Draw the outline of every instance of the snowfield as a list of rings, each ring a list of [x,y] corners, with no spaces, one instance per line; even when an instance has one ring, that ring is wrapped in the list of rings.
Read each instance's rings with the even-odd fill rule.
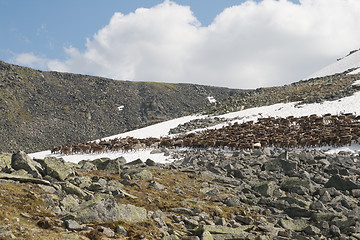
[[[307,116],[312,114],[323,115],[327,113],[335,114],[348,113],[360,114],[360,92],[356,92],[354,95],[334,101],[326,101],[323,103],[315,103],[311,104],[297,105],[297,102],[275,104],[273,105],[248,109],[217,116],[217,117],[224,118],[241,123],[247,121],[255,121],[259,118],[266,117],[282,117],[293,116],[298,117],[303,116]],[[61,157],[66,161],[68,161],[76,163],[82,160],[91,160],[103,157],[108,157],[112,159],[122,156],[128,161],[135,160],[139,158],[145,162],[148,158],[160,163],[165,163],[173,160],[170,156],[166,156],[162,153],[153,154],[149,153],[154,149],[146,149],[135,152],[109,152],[101,154],[74,154],[70,155],[56,154],[51,154],[50,150],[46,151],[29,154],[31,158],[43,158],[49,156]],[[167,121],[117,135],[110,136],[102,139],[122,138],[129,136],[137,138],[158,137],[169,136],[168,133],[170,129],[189,121],[196,119],[208,117],[204,115],[193,115]],[[333,153],[341,151],[348,151],[355,152],[360,150],[360,146],[355,144],[351,146],[337,148],[323,147],[322,149],[329,150],[329,153]],[[220,128],[228,123],[219,124],[210,128]],[[197,129],[201,131],[206,129]]]
[[[357,51],[349,55],[334,63],[329,65],[307,77],[306,79],[314,78],[318,77],[322,77],[335,74],[337,73],[341,73],[353,68],[359,68],[349,73],[351,74],[355,74],[360,73],[360,50]]]

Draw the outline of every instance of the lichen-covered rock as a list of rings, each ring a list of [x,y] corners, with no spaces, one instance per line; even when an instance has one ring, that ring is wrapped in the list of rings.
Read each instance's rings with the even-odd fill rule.
[[[0,171],[4,168],[10,168],[11,166],[11,162],[12,154],[8,153],[0,153]]]
[[[60,184],[63,190],[68,194],[73,194],[77,196],[82,198],[86,196],[87,194],[80,188],[69,182],[61,182]]]
[[[262,196],[269,197],[273,196],[274,191],[276,187],[276,183],[274,181],[271,181],[267,182],[262,182],[258,184],[257,184],[252,188],[256,191],[262,195]]]
[[[18,152],[13,154],[11,158],[11,167],[16,170],[20,170],[22,169],[26,171],[36,178],[42,178],[41,173],[43,170],[40,164],[37,162],[31,159],[26,153],[22,151],[18,151]]]
[[[109,195],[103,194],[96,194],[93,199],[85,202],[81,203],[75,213],[77,222],[85,223],[96,222],[101,223],[121,221],[129,223],[135,223],[145,221],[147,218],[147,212],[145,208],[139,207],[134,206],[129,204],[117,204],[114,198]]]
[[[306,219],[299,219],[295,220],[291,219],[281,219],[280,222],[279,222],[282,227],[288,230],[297,231],[301,231],[305,229],[309,224],[308,224]]]
[[[69,175],[74,173],[74,169],[67,163],[62,159],[61,159],[54,157],[46,157],[42,160],[37,160],[43,167],[45,171],[46,175],[48,175],[60,181],[64,181]]]
[[[121,177],[126,176],[130,176],[131,179],[136,180],[150,180],[154,177],[153,176],[149,170],[140,168],[132,168],[125,170],[122,172],[121,173]]]
[[[348,190],[350,191],[354,189],[360,189],[360,185],[356,184],[350,180],[347,180],[343,178],[338,175],[333,175],[325,185],[326,188],[334,187],[335,188],[338,190]]]

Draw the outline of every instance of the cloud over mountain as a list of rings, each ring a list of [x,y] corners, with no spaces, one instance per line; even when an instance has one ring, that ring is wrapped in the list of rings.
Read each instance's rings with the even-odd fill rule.
[[[189,7],[166,1],[149,9],[141,8],[130,14],[114,13],[109,23],[86,41],[86,49],[81,51],[71,46],[65,49],[68,57],[66,61],[42,59],[29,53],[14,59],[17,64],[24,64],[24,59],[35,65],[37,60],[42,66],[46,60],[47,69],[52,70],[92,74],[118,79],[172,82],[187,82],[236,88],[252,88],[285,84],[302,79],[350,51],[360,47],[360,32],[356,30],[359,22],[360,0],[301,0],[299,5],[286,0],[265,0],[261,2],[248,1],[240,5],[228,8],[218,15],[209,26],[201,26]]]

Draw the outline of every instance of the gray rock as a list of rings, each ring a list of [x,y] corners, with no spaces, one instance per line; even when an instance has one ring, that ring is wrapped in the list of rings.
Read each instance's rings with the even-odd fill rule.
[[[60,207],[62,211],[71,211],[75,209],[76,209],[79,204],[79,200],[75,197],[72,195],[70,194],[64,197],[60,202]]]
[[[317,235],[320,234],[321,230],[318,228],[314,226],[310,225],[308,226],[303,230],[305,234],[313,236],[313,235]]]
[[[9,168],[11,167],[11,163],[12,155],[9,153],[0,153],[0,171],[3,171],[1,170],[5,168]]]
[[[76,220],[82,223],[98,222],[100,223],[121,221],[129,223],[134,223],[144,221],[147,219],[147,212],[145,208],[138,207],[128,204],[117,204],[114,198],[108,195],[104,194],[96,194],[94,198],[91,200],[81,203],[75,213],[76,215]]]
[[[330,232],[333,237],[339,237],[341,236],[341,232],[339,228],[335,225],[331,225],[330,228]]]
[[[279,223],[284,229],[294,231],[301,231],[305,229],[305,228],[310,225],[308,224],[306,219],[295,219],[297,220],[289,219],[280,219]]]
[[[54,157],[46,157],[42,160],[37,160],[41,165],[44,168],[45,174],[50,176],[60,181],[64,181],[70,174],[74,174],[74,170],[73,167],[71,167],[69,163],[66,163],[63,159],[59,159]]]
[[[69,182],[61,182],[59,183],[64,191],[68,194],[73,194],[81,198],[85,197],[88,194],[85,191],[80,188]]]
[[[353,182],[349,180],[347,180],[338,175],[333,175],[325,185],[326,188],[334,187],[335,188],[338,190],[343,190],[343,191],[347,190],[351,191],[354,189],[359,189],[360,187],[360,185],[356,184]]]
[[[123,157],[121,157],[114,160],[108,160],[104,163],[105,165],[104,170],[107,171],[112,174],[119,174],[120,172],[121,166],[125,164],[126,162],[125,158]]]
[[[96,159],[91,162],[91,163],[95,165],[98,170],[104,170],[108,163],[108,161],[112,160],[109,158],[98,158],[100,159]]]
[[[301,178],[295,177],[284,178],[280,186],[282,190],[289,192],[297,192],[300,186],[308,189],[311,188],[311,184],[310,184],[309,180],[299,179]]]
[[[156,164],[156,162],[150,159],[147,159],[145,163],[147,166],[155,166]]]
[[[84,229],[85,227],[84,225],[80,225],[77,221],[73,220],[65,220],[64,222],[66,229],[73,231],[80,231]]]
[[[96,166],[92,163],[88,161],[82,161],[78,163],[79,166],[81,170],[88,171],[98,170]]]
[[[11,174],[4,173],[0,173],[0,179],[12,180],[21,182],[26,183],[31,183],[47,185],[51,185],[51,183],[49,181],[41,179],[36,178],[32,178],[24,176],[19,176]]]
[[[98,231],[103,233],[105,237],[106,236],[108,238],[114,238],[115,236],[115,232],[111,229],[107,227],[99,226],[97,228]]]
[[[42,178],[41,174],[43,171],[43,169],[39,163],[31,159],[26,153],[22,151],[18,151],[18,152],[13,154],[11,158],[11,167],[16,170],[20,170],[22,169],[26,171],[30,174],[35,178]]]
[[[116,233],[123,236],[128,236],[128,233],[124,227],[118,225],[117,227],[116,225],[115,232]]]
[[[126,176],[131,176],[129,177],[133,180],[150,180],[154,177],[153,176],[149,170],[140,168],[132,168],[125,170],[121,172],[121,176],[122,178]]]
[[[274,181],[271,181],[267,182],[262,182],[254,186],[253,189],[259,193],[263,196],[268,197],[272,197],[275,189],[276,187],[276,183]]]
[[[149,186],[150,186],[157,190],[161,190],[165,189],[165,186],[157,182],[153,181],[152,180],[149,184]]]
[[[290,207],[284,210],[285,213],[292,218],[305,217],[310,217],[312,214],[312,212],[304,208],[298,207]]]

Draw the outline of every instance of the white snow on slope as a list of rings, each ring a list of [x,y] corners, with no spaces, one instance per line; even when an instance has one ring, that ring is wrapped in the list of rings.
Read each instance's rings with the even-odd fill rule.
[[[338,73],[341,73],[348,70],[348,69],[355,68],[359,68],[360,66],[360,50],[356,52],[347,56],[336,62],[325,67],[317,72],[314,73],[306,78],[307,79],[318,77],[321,77],[331,75]],[[360,69],[358,69],[350,73],[353,74],[360,73]]]

